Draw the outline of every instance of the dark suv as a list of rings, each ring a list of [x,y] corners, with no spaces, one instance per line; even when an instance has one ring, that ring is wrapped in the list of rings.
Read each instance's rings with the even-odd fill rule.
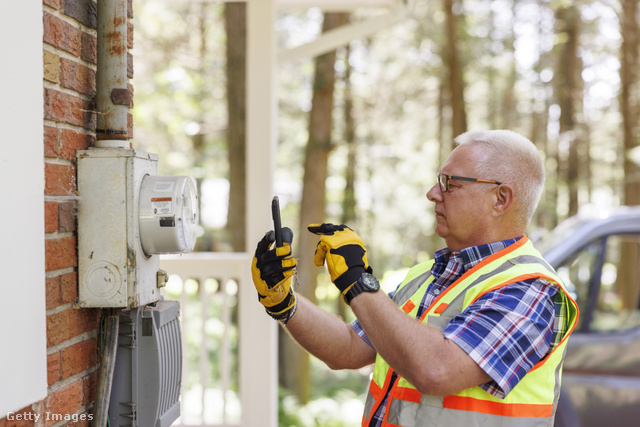
[[[603,214],[589,207],[575,217],[568,219],[541,240],[535,244],[550,264],[554,266],[579,306],[581,315],[577,326],[568,343],[565,361],[561,395],[555,423],[556,427],[597,427],[613,425],[622,427],[640,425],[640,206],[625,206]]]

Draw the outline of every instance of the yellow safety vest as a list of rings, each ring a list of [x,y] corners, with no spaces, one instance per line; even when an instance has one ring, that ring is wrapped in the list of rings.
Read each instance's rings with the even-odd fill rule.
[[[488,257],[468,271],[436,298],[421,317],[421,321],[442,331],[449,321],[484,294],[516,282],[539,277],[561,288],[557,298],[567,307],[566,332],[558,345],[529,371],[504,399],[498,399],[478,386],[472,387],[452,395],[442,396],[423,395],[403,377],[399,376],[389,392],[383,426],[421,427],[426,426],[504,427],[523,426],[552,426],[560,391],[561,370],[567,339],[575,327],[579,313],[577,305],[567,292],[559,276],[525,236],[515,243]],[[418,265],[411,269],[394,295],[394,302],[410,316],[416,317],[419,304],[433,278],[430,273],[433,260]],[[379,354],[376,360],[363,415],[362,425],[366,427],[389,389],[393,370]]]

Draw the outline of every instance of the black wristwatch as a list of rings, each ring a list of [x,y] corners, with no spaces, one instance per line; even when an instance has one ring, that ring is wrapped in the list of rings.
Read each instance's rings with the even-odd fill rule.
[[[348,304],[350,304],[350,301],[356,296],[363,292],[375,292],[380,289],[380,285],[376,277],[370,273],[364,272],[351,288],[344,294],[344,301]]]

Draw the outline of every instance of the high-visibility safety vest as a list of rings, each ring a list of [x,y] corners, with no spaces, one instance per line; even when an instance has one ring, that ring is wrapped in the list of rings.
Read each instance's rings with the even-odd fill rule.
[[[421,317],[421,321],[442,331],[449,321],[484,294],[516,282],[536,278],[541,278],[560,288],[556,298],[567,308],[566,331],[559,344],[528,372],[504,399],[498,399],[478,386],[472,387],[451,395],[443,396],[423,395],[412,385],[400,375],[391,387],[386,405],[383,426],[420,427],[424,426],[507,427],[552,426],[560,392],[561,369],[568,337],[574,329],[579,314],[577,304],[568,294],[559,277],[525,236],[515,243],[488,257],[466,272],[435,299]],[[394,295],[394,302],[409,315],[414,317],[430,283],[434,280],[430,273],[433,260],[418,265],[411,269]],[[363,415],[362,425],[367,426],[390,387],[393,370],[379,354],[376,360]]]

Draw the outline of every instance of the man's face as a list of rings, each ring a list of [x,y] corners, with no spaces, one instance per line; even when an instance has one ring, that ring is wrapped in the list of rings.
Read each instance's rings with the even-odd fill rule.
[[[450,179],[448,192],[442,192],[438,184],[434,185],[427,194],[427,198],[435,204],[436,222],[435,233],[444,239],[449,249],[453,251],[458,251],[468,247],[491,242],[490,238],[491,232],[492,207],[495,200],[495,186],[490,184],[483,184],[475,182]],[[439,173],[454,176],[487,179],[487,177],[477,177],[473,166],[487,157],[481,146],[472,143],[459,146],[453,150],[446,161],[441,167]]]

